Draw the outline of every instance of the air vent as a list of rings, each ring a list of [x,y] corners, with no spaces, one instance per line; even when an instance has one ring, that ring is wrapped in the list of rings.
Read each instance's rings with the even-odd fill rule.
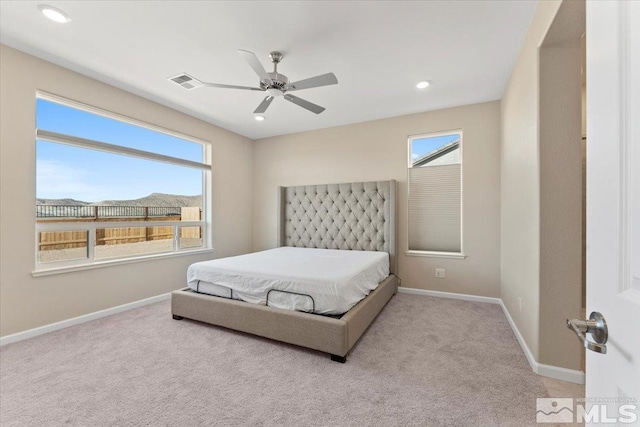
[[[181,86],[186,89],[193,89],[199,87],[203,85],[200,81],[185,73],[169,78],[169,80]]]
[[[179,84],[180,84],[193,80],[192,78],[186,75],[181,75],[170,79],[173,81]]]

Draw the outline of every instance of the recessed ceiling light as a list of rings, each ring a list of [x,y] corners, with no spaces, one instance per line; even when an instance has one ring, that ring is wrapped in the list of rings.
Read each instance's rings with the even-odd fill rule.
[[[59,9],[49,5],[43,4],[36,6],[40,12],[46,17],[51,20],[58,23],[67,23],[71,21],[70,16],[63,11]]]
[[[430,84],[430,82],[428,81],[422,81],[418,83],[417,83],[416,87],[419,89],[423,89],[428,87]]]
[[[258,121],[264,121],[265,119],[265,117],[263,116],[255,116],[255,120]]]

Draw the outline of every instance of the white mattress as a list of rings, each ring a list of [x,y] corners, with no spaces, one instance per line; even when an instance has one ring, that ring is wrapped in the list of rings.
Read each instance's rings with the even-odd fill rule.
[[[385,252],[283,247],[245,255],[195,263],[189,267],[187,277],[188,287],[201,293],[234,298],[252,303],[265,304],[269,292],[269,306],[287,309],[311,312],[315,303],[314,312],[318,314],[341,314],[346,312],[378,286],[389,274],[389,254]],[[279,292],[277,290],[309,295],[313,298],[313,304],[310,297]]]

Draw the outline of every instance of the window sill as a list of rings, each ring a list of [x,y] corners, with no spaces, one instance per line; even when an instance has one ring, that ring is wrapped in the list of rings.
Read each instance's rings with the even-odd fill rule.
[[[440,258],[461,259],[465,259],[466,257],[465,253],[443,252],[421,251],[407,250],[404,255],[411,256],[425,257]]]
[[[184,251],[149,255],[126,259],[116,259],[94,262],[95,263],[77,265],[60,267],[45,268],[37,269],[31,273],[33,277],[40,277],[86,270],[94,269],[140,262],[157,260],[184,256],[208,254],[215,252],[213,248],[207,248],[205,249],[200,249]]]

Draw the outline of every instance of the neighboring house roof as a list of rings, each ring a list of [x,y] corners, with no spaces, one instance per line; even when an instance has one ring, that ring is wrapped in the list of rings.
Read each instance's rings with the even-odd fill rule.
[[[422,166],[431,162],[459,148],[459,144],[460,140],[458,139],[447,144],[435,150],[425,154],[417,159],[412,163],[412,167],[417,167]]]

